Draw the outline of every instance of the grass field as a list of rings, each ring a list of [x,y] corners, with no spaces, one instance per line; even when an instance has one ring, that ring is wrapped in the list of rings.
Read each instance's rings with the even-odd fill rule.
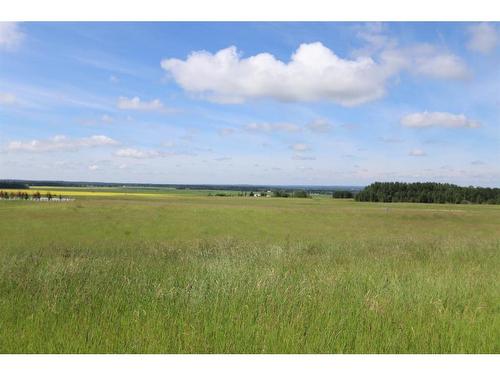
[[[63,190],[77,199],[69,202],[0,201],[0,353],[421,353],[500,353],[500,206],[360,203],[352,200],[230,197],[208,197],[205,192],[128,192],[101,190]]]

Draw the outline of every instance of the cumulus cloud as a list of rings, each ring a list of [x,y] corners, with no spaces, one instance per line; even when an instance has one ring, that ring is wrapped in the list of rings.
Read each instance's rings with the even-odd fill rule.
[[[211,100],[224,103],[239,103],[249,99],[266,97],[284,101],[307,101],[328,100],[347,106],[357,105],[381,97],[385,91],[385,84],[388,74],[385,69],[370,58],[362,57],[351,60],[342,58],[319,42],[307,44],[301,44],[292,56],[289,62],[279,60],[269,53],[261,53],[244,59],[234,46],[228,47],[213,54],[206,51],[194,51],[184,60],[172,58],[162,60],[161,67],[167,71],[182,88],[189,92],[205,95]]]
[[[469,38],[467,44],[467,48],[473,51],[479,52],[485,54],[492,52],[496,47],[499,40],[497,31],[493,25],[488,23],[482,23],[473,25],[468,28]]]
[[[8,93],[4,93],[0,92],[0,105],[12,105],[16,103],[17,101],[16,97],[14,94]]]
[[[271,98],[283,101],[311,101],[328,100],[344,106],[354,106],[378,99],[385,94],[387,81],[404,69],[434,78],[457,79],[465,78],[468,73],[465,63],[458,57],[431,45],[418,45],[407,48],[395,48],[393,44],[379,40],[376,50],[382,48],[378,60],[366,55],[358,56],[352,59],[345,59],[338,56],[331,50],[319,42],[300,45],[288,62],[280,60],[270,53],[261,53],[244,59],[234,45],[216,52],[194,51],[185,60],[170,58],[162,60],[161,65],[185,91],[222,103],[240,103],[250,99]]]
[[[18,47],[22,42],[24,38],[24,33],[20,29],[17,23],[9,22],[0,22],[0,49],[12,50]]]
[[[245,126],[245,130],[251,132],[258,132],[263,133],[278,132],[291,133],[298,132],[301,130],[299,126],[295,124],[291,123],[250,123]]]
[[[139,159],[146,159],[162,157],[166,157],[173,154],[159,151],[155,150],[142,150],[134,148],[125,148],[115,151],[115,155],[119,157]]]
[[[401,119],[401,124],[406,127],[419,128],[439,127],[450,128],[476,128],[480,126],[479,122],[469,119],[464,114],[455,114],[444,112],[426,112],[414,113],[408,114]]]
[[[333,127],[333,126],[328,120],[324,119],[317,119],[307,124],[306,126],[311,132],[318,133],[326,133],[330,132]]]
[[[70,138],[63,135],[58,135],[52,138],[43,140],[33,140],[25,142],[21,141],[13,141],[7,144],[7,151],[41,152],[66,151],[75,151],[84,148],[89,148],[103,146],[112,146],[120,143],[109,137],[102,135],[95,135],[90,137],[78,138]]]
[[[410,156],[414,156],[419,157],[428,155],[426,153],[426,152],[420,149],[413,149],[407,154]]]
[[[88,169],[92,171],[96,171],[97,170],[101,168],[97,165],[89,165]]]
[[[165,107],[159,99],[155,99],[151,101],[143,101],[138,97],[136,96],[132,98],[123,97],[119,97],[117,104],[117,108],[127,110],[150,111],[164,111]]]

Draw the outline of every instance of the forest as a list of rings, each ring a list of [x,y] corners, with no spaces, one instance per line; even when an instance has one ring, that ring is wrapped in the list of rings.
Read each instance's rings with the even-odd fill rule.
[[[430,182],[422,183],[382,182],[376,182],[366,187],[355,196],[355,200],[359,201],[382,202],[401,202],[424,203],[442,203],[465,204],[469,203],[482,204],[500,204],[500,188],[491,188],[468,186],[470,187],[463,187],[451,184]]]

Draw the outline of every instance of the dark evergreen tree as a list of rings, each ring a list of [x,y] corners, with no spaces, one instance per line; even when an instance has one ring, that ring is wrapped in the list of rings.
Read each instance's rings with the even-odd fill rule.
[[[438,203],[444,203],[465,204],[470,203],[481,204],[485,203],[492,204],[500,204],[500,188],[466,187],[461,187],[456,185],[430,182],[423,183],[375,182],[365,188],[354,196],[357,201],[388,202]]]

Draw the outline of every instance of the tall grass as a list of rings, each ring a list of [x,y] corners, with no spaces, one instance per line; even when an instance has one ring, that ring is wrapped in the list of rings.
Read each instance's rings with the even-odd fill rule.
[[[500,240],[494,230],[484,230],[482,239],[467,232],[454,236],[442,236],[416,231],[382,236],[374,221],[381,220],[391,229],[393,219],[406,229],[405,219],[414,225],[419,214],[406,209],[390,219],[380,210],[372,217],[353,202],[330,206],[344,221],[344,225],[361,225],[371,232],[357,236],[309,236],[304,233],[314,229],[315,218],[322,217],[331,202],[320,202],[320,211],[292,200],[287,202],[269,203],[266,210],[255,211],[257,203],[235,203],[233,207],[216,208],[220,221],[214,225],[214,236],[206,236],[192,228],[214,219],[208,216],[200,202],[182,206],[198,220],[184,226],[182,214],[176,224],[171,224],[169,215],[157,216],[158,211],[177,212],[175,207],[101,201],[75,202],[67,207],[40,207],[33,203],[6,203],[0,206],[0,215],[11,223],[0,229],[0,260],[0,351],[4,353],[381,353],[498,353],[500,349]],[[303,212],[302,217],[288,220],[288,228],[294,229],[298,219],[302,223],[304,234],[286,231],[284,222],[274,237],[254,238],[250,222],[278,224],[284,209]],[[425,229],[431,220],[437,227],[455,226],[452,232],[471,227],[469,220],[431,214],[421,223]],[[147,226],[134,227],[134,215],[150,217],[155,230],[172,225],[181,233],[144,237]],[[220,228],[232,218],[239,218],[246,231]],[[101,231],[88,232],[88,241],[80,241],[79,227],[89,228],[101,224]],[[59,230],[51,222],[64,219]],[[98,211],[95,224],[86,222]],[[13,222],[24,230],[12,231]],[[127,227],[115,226],[113,219]],[[478,216],[492,214],[481,210]]]

